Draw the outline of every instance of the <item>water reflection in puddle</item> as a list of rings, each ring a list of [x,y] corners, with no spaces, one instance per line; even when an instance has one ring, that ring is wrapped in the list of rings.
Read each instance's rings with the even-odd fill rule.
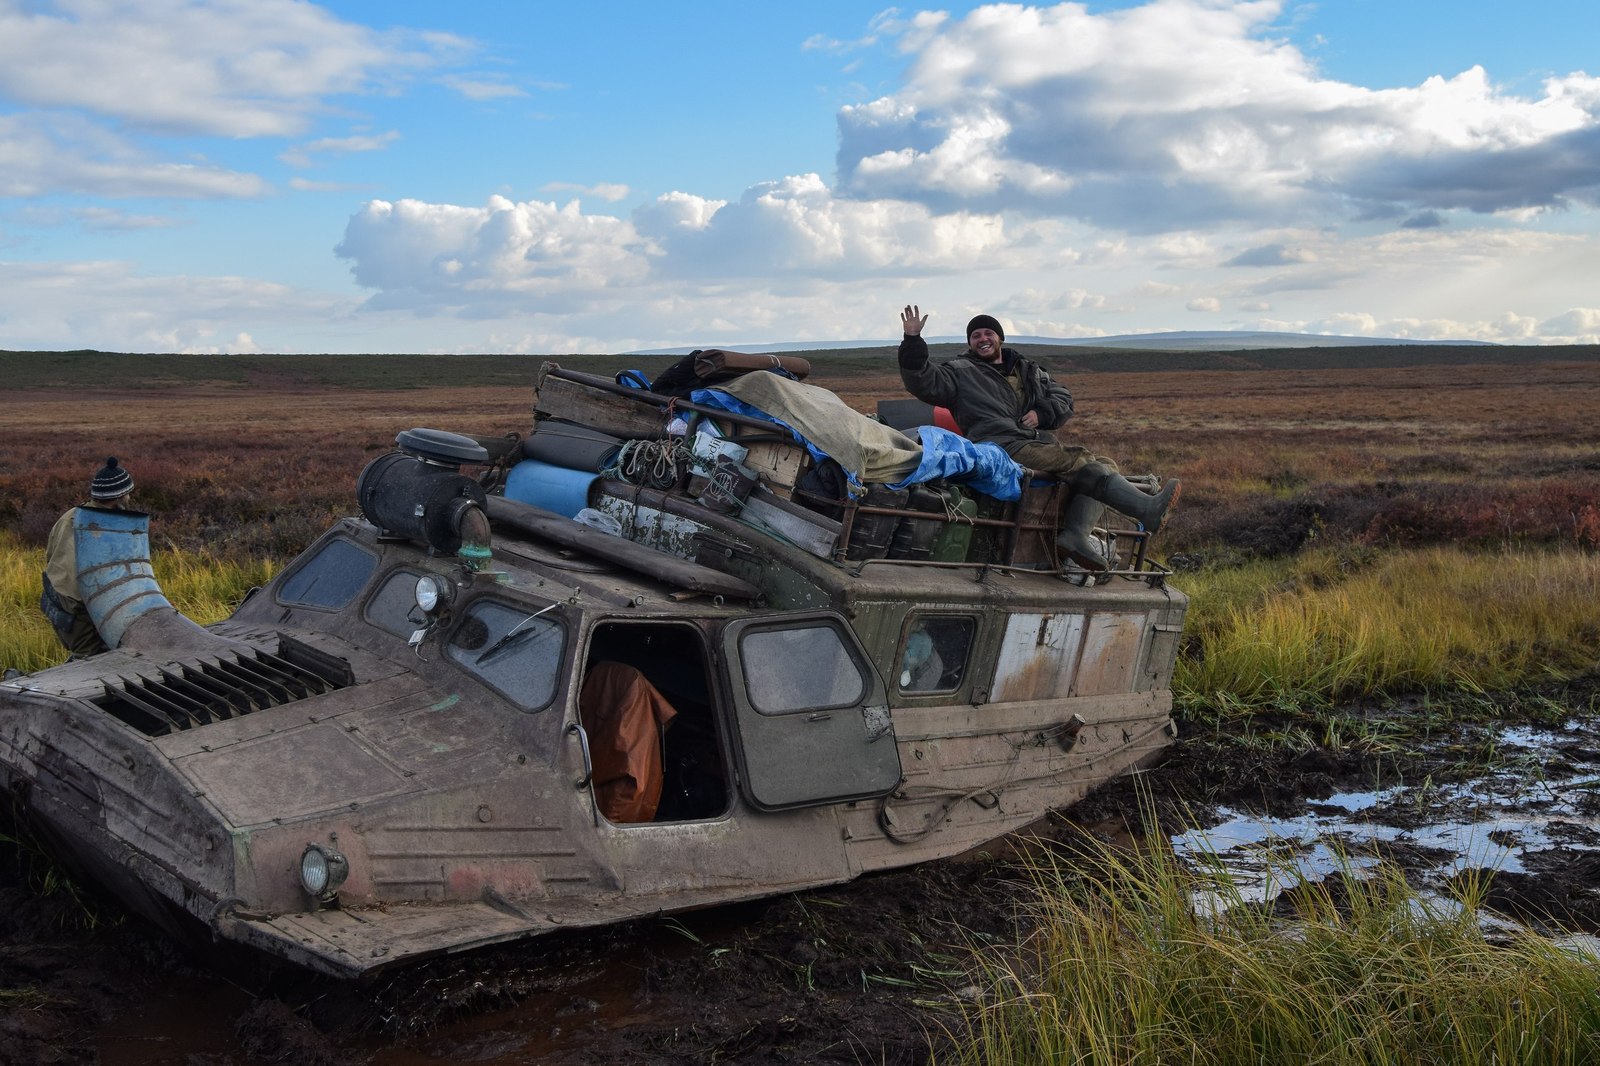
[[[1464,870],[1480,869],[1506,873],[1529,873],[1528,859],[1550,851],[1600,852],[1600,745],[1594,724],[1574,721],[1560,727],[1506,727],[1488,736],[1500,768],[1472,780],[1441,783],[1428,779],[1362,792],[1344,792],[1310,803],[1307,813],[1284,819],[1222,807],[1218,824],[1172,837],[1176,854],[1195,865],[1225,871],[1243,901],[1266,902],[1301,879],[1318,881],[1341,871],[1356,874],[1378,865],[1375,855],[1405,853],[1405,866],[1426,887],[1437,887]]]

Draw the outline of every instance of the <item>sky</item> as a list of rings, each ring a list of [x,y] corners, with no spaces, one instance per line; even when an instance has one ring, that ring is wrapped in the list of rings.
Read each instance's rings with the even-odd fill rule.
[[[549,354],[899,338],[899,309],[912,302],[930,315],[929,335],[954,336],[979,311],[998,316],[1010,334],[1078,338],[1172,330],[1259,330],[1532,344],[1600,342],[1600,7],[1590,0],[1323,0],[1221,0],[884,7],[848,2],[473,2],[246,0],[0,0],[0,349],[218,353],[476,352]]]

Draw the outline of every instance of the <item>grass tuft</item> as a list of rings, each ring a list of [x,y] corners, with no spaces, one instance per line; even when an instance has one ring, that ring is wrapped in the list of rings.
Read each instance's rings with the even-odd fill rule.
[[[1359,878],[1349,874],[1313,884],[1281,870],[1291,888],[1274,906],[1250,902],[1219,865],[1198,876],[1162,847],[1126,853],[1087,838],[1073,849],[1039,855],[1030,870],[1036,890],[1036,930],[1016,953],[998,956],[988,946],[974,953],[981,995],[966,1007],[939,1061],[959,1064],[1188,1063],[1202,1066],[1254,1062],[1373,1064],[1432,1062],[1581,1063],[1600,1057],[1600,966],[1530,933],[1492,943],[1477,922],[1476,909],[1488,890],[1487,879],[1459,878],[1447,900],[1422,898],[1393,867]]]
[[[1183,575],[1182,584],[1191,596],[1185,649],[1173,684],[1179,703],[1245,711],[1264,706],[1302,706],[1358,696],[1441,691],[1482,692],[1593,669],[1600,658],[1600,617],[1592,607],[1600,596],[1600,556],[1578,549],[1506,549],[1485,552],[1441,545],[1435,548],[1380,552],[1320,549],[1286,560],[1267,560]]]
[[[13,668],[27,674],[63,662],[67,655],[38,608],[45,552],[41,549],[20,546],[12,535],[0,531],[0,668]],[[251,588],[266,584],[281,565],[268,559],[224,560],[208,553],[173,551],[154,553],[151,566],[165,596],[177,610],[202,626],[226,618]]]

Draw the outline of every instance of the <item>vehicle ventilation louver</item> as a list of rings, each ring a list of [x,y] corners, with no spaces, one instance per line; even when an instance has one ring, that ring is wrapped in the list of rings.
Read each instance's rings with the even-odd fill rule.
[[[104,695],[94,702],[120,720],[154,737],[237,717],[341,689],[354,682],[349,664],[293,639],[283,637],[277,655],[259,648],[173,664],[160,670],[159,676],[106,681]]]

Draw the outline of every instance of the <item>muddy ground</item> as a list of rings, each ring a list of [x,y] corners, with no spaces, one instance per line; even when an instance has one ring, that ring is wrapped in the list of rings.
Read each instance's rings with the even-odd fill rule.
[[[565,936],[429,963],[355,987],[291,972],[260,973],[231,961],[195,957],[109,901],[76,892],[31,844],[7,843],[0,852],[0,1063],[132,1063],[373,1063],[924,1063],[973,989],[965,964],[971,950],[1000,950],[1019,935],[1027,892],[1019,856],[1037,844],[1019,836],[984,854],[871,877],[832,889]],[[1489,905],[1543,931],[1600,933],[1600,840],[1593,827],[1600,805],[1591,770],[1600,756],[1592,724],[1600,678],[1498,697],[1499,721],[1433,730],[1426,743],[1383,752],[1242,745],[1225,732],[1195,727],[1139,784],[1116,783],[1032,830],[1035,842],[1149,829],[1153,817],[1167,833],[1218,821],[1231,809],[1280,819],[1313,810],[1336,794],[1386,787],[1381,817],[1400,837],[1375,849],[1410,872],[1438,868],[1440,855],[1410,832],[1463,812],[1445,783],[1486,775],[1480,755],[1491,747],[1504,769],[1544,786],[1518,793],[1527,812],[1554,794],[1552,781],[1576,786],[1574,809],[1557,819],[1553,846],[1531,847],[1495,878]],[[1535,717],[1549,742],[1525,751],[1507,742],[1506,724]],[[1415,707],[1344,708],[1351,715],[1407,715]],[[1552,720],[1552,706],[1570,710],[1567,726]],[[26,833],[7,823],[0,832],[26,840]]]

